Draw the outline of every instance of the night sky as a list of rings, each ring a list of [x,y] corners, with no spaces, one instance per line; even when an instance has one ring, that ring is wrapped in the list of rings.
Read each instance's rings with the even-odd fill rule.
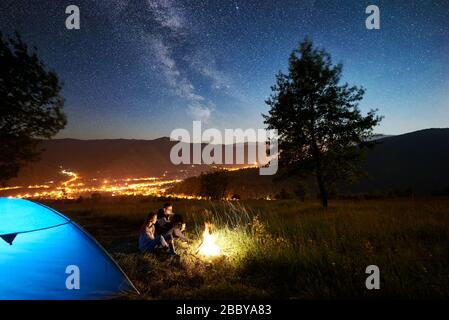
[[[431,127],[449,127],[449,1],[316,1],[244,0],[240,1],[218,0],[205,1],[149,0],[35,1],[1,0],[0,5],[0,29],[4,34],[18,30],[26,42],[37,47],[46,65],[57,72],[64,84],[62,94],[66,99],[65,109],[70,123],[57,137],[84,138],[133,138],[150,139],[169,135],[174,128],[192,128],[192,120],[202,119],[208,127],[225,128],[264,128],[261,113],[268,111],[264,101],[269,95],[278,70],[286,71],[288,55],[306,35],[316,44],[329,50],[334,61],[344,63],[344,81],[365,87],[367,92],[360,106],[363,112],[376,107],[385,118],[375,132],[387,134],[398,134]],[[81,30],[65,29],[65,7],[72,4],[79,5],[81,12]],[[380,7],[381,30],[365,29],[365,8],[372,3]]]

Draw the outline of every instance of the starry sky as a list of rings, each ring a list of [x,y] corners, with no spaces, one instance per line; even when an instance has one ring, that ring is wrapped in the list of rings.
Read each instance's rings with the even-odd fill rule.
[[[398,134],[431,127],[449,127],[449,1],[411,1],[281,0],[90,0],[51,1],[17,0],[2,0],[0,4],[0,30],[7,35],[18,30],[26,42],[37,47],[40,56],[48,67],[55,70],[64,84],[62,94],[66,100],[65,109],[69,123],[57,136],[86,139],[121,138],[151,139],[169,135],[174,128],[192,129],[192,120],[203,120],[204,127],[223,128],[264,128],[261,114],[268,110],[264,102],[279,70],[286,71],[288,56],[301,40],[308,36],[319,46],[330,52],[334,62],[343,62],[343,81],[366,87],[365,97],[360,106],[363,112],[376,107],[385,118],[375,132],[387,134]],[[81,30],[65,29],[65,7],[78,4],[81,12]],[[380,8],[380,30],[367,30],[365,26],[365,8],[372,3]]]

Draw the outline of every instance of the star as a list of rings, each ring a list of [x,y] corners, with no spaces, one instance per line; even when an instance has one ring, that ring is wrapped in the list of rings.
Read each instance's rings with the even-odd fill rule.
[[[240,7],[240,1],[176,0],[127,1],[119,0],[78,0],[81,13],[81,30],[72,33],[64,28],[65,5],[57,5],[51,0],[42,0],[36,3],[28,0],[0,1],[0,11],[10,13],[0,19],[0,29],[4,35],[11,35],[18,29],[26,43],[39,49],[39,55],[47,66],[55,72],[64,84],[63,93],[68,121],[67,129],[59,136],[72,138],[121,137],[150,139],[170,134],[173,127],[191,127],[192,109],[208,114],[218,127],[234,126],[240,128],[264,128],[263,119],[259,116],[266,108],[264,100],[270,95],[277,71],[287,72],[289,53],[308,35],[317,47],[326,49],[331,55],[334,63],[343,62],[343,79],[350,84],[363,86],[368,90],[360,106],[362,113],[376,107],[386,117],[378,131],[394,134],[408,132],[428,126],[444,127],[449,75],[442,66],[449,65],[447,34],[447,0],[437,0],[414,5],[403,11],[392,1],[380,5],[382,26],[379,34],[367,31],[364,22],[366,17],[364,5],[359,2],[314,0],[297,1],[247,0]],[[422,117],[422,121],[406,122],[410,109]]]

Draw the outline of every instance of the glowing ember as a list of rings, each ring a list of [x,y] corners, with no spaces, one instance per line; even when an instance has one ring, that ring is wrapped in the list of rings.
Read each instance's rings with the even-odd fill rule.
[[[203,234],[203,240],[198,250],[198,251],[201,255],[209,257],[213,256],[217,256],[221,254],[221,250],[219,246],[215,244],[216,238],[211,232],[211,227],[212,225],[206,222],[205,224],[205,228]]]

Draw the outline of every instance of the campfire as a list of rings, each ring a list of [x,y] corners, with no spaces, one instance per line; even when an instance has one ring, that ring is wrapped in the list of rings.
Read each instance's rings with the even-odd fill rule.
[[[204,256],[209,257],[218,256],[221,254],[221,250],[219,246],[215,243],[216,239],[215,235],[212,234],[211,229],[212,225],[210,223],[206,222],[205,223],[205,229],[204,229],[202,242],[197,252]]]

